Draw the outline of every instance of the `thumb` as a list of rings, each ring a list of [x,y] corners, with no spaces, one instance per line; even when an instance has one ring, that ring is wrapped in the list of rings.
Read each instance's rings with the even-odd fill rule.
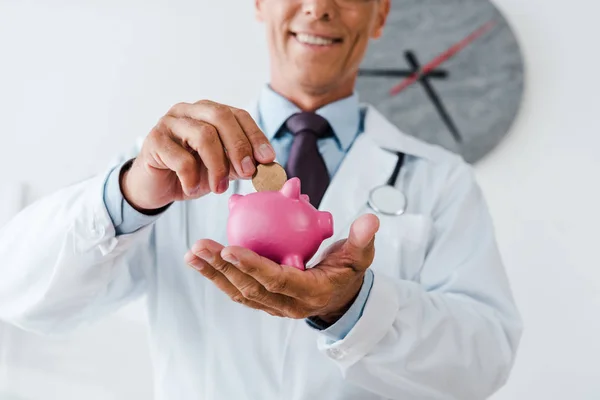
[[[379,219],[374,214],[365,214],[354,221],[350,229],[349,235],[344,247],[357,262],[356,266],[360,266],[366,268],[370,265],[374,257],[374,243],[375,235],[379,229],[380,223]]]

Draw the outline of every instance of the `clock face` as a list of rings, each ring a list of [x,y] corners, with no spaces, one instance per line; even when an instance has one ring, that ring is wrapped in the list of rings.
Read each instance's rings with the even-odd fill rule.
[[[492,150],[509,131],[520,106],[523,90],[523,61],[518,43],[505,19],[489,0],[393,0],[383,36],[371,43],[361,67],[357,84],[357,90],[362,101],[373,105],[403,132],[460,154],[468,163],[475,163]]]

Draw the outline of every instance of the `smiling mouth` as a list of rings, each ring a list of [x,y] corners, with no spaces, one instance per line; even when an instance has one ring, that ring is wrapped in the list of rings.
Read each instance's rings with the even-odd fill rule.
[[[309,45],[322,46],[329,46],[343,42],[341,38],[327,37],[310,34],[304,33],[299,33],[291,32],[292,37],[293,36],[301,43]]]

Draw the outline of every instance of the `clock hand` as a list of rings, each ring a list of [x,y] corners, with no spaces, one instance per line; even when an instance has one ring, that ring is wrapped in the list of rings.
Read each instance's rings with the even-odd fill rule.
[[[485,33],[490,30],[495,26],[496,22],[492,20],[488,22],[454,45],[427,64],[418,72],[414,73],[402,82],[391,89],[390,94],[395,95],[414,83],[423,75],[434,69],[451,58],[470,44]]]
[[[412,70],[386,69],[360,69],[359,72],[359,76],[389,77],[406,77],[411,76],[415,72]],[[424,76],[435,78],[447,78],[449,74],[446,70],[433,70]]]
[[[441,100],[430,83],[429,79],[421,79],[420,83],[423,87],[436,108],[447,127],[457,142],[461,142],[462,138],[456,127],[454,123],[447,112]],[[407,51],[405,54],[407,60],[410,65],[414,70],[418,70],[420,67],[419,63],[415,56],[413,52]]]

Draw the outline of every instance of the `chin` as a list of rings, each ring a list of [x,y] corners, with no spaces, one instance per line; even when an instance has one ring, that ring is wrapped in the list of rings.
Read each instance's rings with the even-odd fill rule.
[[[293,68],[286,68],[289,73],[288,77],[306,87],[323,88],[328,88],[337,84],[340,80],[341,72],[324,70],[322,63],[316,64],[310,63],[301,66],[297,65]]]

